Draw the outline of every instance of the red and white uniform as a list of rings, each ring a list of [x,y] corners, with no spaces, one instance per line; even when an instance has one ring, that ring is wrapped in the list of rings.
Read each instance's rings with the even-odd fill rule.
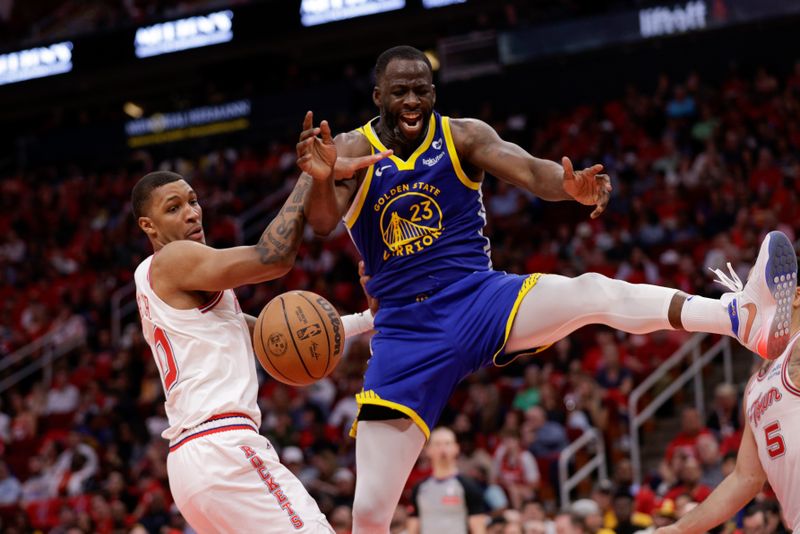
[[[756,441],[760,462],[769,482],[781,505],[786,519],[795,533],[800,533],[800,450],[800,385],[793,383],[788,373],[788,369],[792,351],[800,336],[796,335],[791,341],[782,355],[752,378],[745,393],[746,411],[747,419]]]
[[[161,435],[171,443],[167,464],[171,491],[180,511],[195,530],[202,534],[214,532],[249,533],[329,533],[333,532],[315,502],[292,473],[282,465],[269,441],[258,433],[261,415],[257,402],[258,382],[249,329],[233,290],[218,291],[203,307],[185,310],[176,309],[163,302],[153,291],[150,281],[151,255],[141,263],[135,271],[136,295],[145,339],[149,344],[160,371],[166,397],[165,405],[169,426]]]

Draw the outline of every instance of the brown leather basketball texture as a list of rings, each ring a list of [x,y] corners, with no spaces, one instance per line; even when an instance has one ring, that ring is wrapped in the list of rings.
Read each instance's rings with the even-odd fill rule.
[[[275,379],[288,385],[299,386],[309,385],[330,374],[339,363],[344,348],[345,336],[340,316],[333,306],[322,296],[306,291],[290,291],[274,298],[264,307],[258,317],[253,334],[253,344],[256,356],[264,369]]]

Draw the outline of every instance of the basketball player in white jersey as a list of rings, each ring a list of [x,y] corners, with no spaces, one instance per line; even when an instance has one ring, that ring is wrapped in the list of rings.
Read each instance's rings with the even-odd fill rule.
[[[786,524],[796,534],[800,534],[800,341],[800,287],[790,295],[782,295],[782,299],[792,301],[791,339],[785,351],[775,360],[764,364],[759,372],[751,378],[746,388],[744,409],[747,422],[738,454],[735,470],[718,486],[706,500],[673,525],[656,530],[656,534],[684,534],[703,533],[731,518],[761,491],[765,481],[769,483],[781,504]]]
[[[282,465],[269,441],[258,433],[262,415],[256,401],[258,385],[251,338],[256,318],[243,314],[232,288],[282,277],[292,266],[302,238],[307,205],[314,195],[314,181],[352,173],[385,157],[385,153],[369,158],[336,158],[335,152],[325,160],[302,159],[297,161],[305,172],[274,220],[268,225],[257,244],[218,250],[205,245],[201,209],[195,191],[178,173],[154,172],[142,177],[132,190],[133,212],[141,229],[147,234],[155,253],[143,261],[135,271],[136,294],[144,333],[159,368],[165,392],[169,428],[161,435],[171,443],[167,463],[170,488],[178,508],[192,527],[200,533],[329,533],[334,532],[310,495],[289,470]],[[343,317],[344,332],[349,336],[371,329],[371,317],[358,315]],[[311,127],[311,113],[306,116],[298,154],[303,141],[321,131]]]

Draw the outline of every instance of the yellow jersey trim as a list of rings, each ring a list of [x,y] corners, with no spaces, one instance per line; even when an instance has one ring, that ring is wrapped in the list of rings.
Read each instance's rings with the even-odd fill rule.
[[[360,411],[361,406],[369,404],[372,405],[383,406],[400,412],[409,417],[424,433],[426,440],[430,438],[430,429],[423,419],[412,409],[404,405],[394,402],[382,399],[372,390],[364,391],[354,395]],[[358,420],[358,415],[352,425],[349,435],[354,438],[356,437]]]
[[[511,311],[510,312],[507,320],[503,342],[500,347],[495,353],[493,357],[493,362],[496,367],[505,367],[521,356],[527,356],[536,354],[545,350],[552,345],[534,348],[528,351],[522,351],[514,355],[514,358],[507,362],[500,364],[497,363],[497,357],[503,350],[508,340],[513,323],[523,299],[536,285],[543,273],[534,273],[527,277],[520,289]]]
[[[394,162],[398,170],[404,171],[407,170],[414,170],[415,164],[418,157],[426,151],[430,146],[434,138],[436,127],[435,115],[431,114],[429,121],[428,130],[424,139],[420,145],[412,154],[408,160],[404,160],[392,154],[389,159]],[[362,128],[362,133],[364,133],[372,145],[380,151],[384,151],[388,150],[379,139],[372,126],[372,120]]]
[[[368,194],[371,185],[371,181],[374,173],[374,165],[370,165],[367,169],[364,180],[359,189],[350,209],[346,215],[345,224],[348,228],[352,228],[359,216]]]
[[[449,155],[455,172],[462,184],[473,190],[478,190],[482,187],[480,182],[476,182],[470,179],[463,170],[456,150],[451,131],[449,121],[449,117],[442,117],[442,128],[448,153]]]

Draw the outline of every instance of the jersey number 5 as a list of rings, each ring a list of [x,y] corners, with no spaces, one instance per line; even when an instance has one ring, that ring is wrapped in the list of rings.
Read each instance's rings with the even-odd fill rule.
[[[154,329],[154,337],[156,353],[155,355],[161,372],[165,393],[168,395],[171,389],[177,381],[179,371],[173,350],[170,342],[165,331],[157,326]]]
[[[783,437],[781,434],[780,422],[776,421],[769,424],[764,427],[768,454],[773,459],[783,456],[785,453],[785,445]]]

